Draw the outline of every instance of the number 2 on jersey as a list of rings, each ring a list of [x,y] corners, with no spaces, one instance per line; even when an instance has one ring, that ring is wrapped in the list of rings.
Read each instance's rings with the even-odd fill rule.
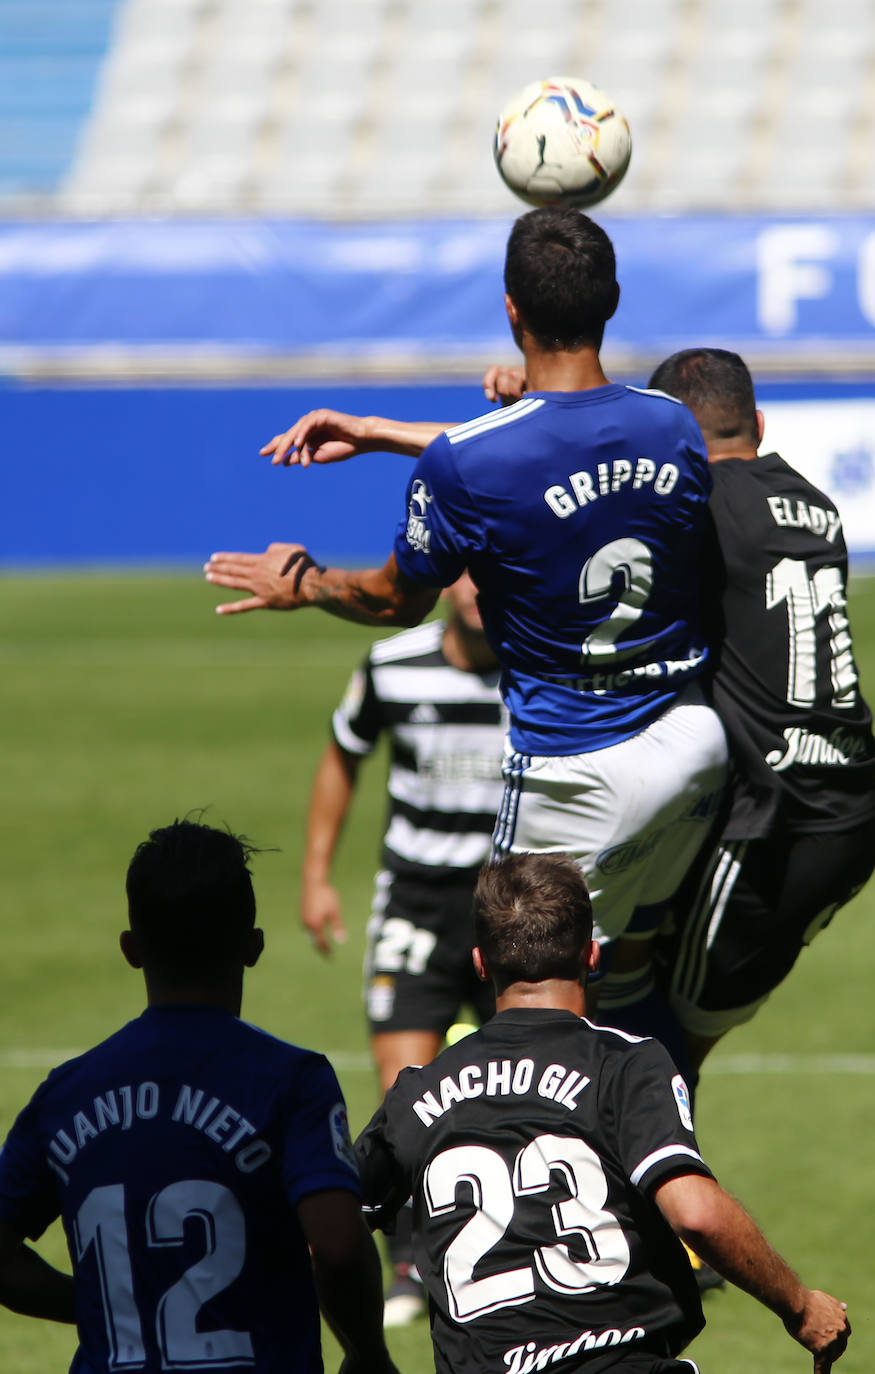
[[[580,1139],[541,1135],[519,1150],[511,1172],[498,1152],[485,1146],[457,1146],[442,1152],[431,1161],[425,1173],[423,1185],[430,1216],[436,1217],[456,1210],[458,1185],[469,1184],[476,1210],[446,1248],[443,1270],[450,1312],[458,1322],[466,1322],[502,1307],[525,1303],[535,1296],[535,1271],[554,1292],[581,1294],[604,1284],[618,1284],[628,1269],[631,1252],[617,1217],[605,1209],[608,1187],[601,1163],[594,1151]],[[570,1196],[551,1205],[552,1224],[559,1243],[536,1247],[530,1263],[474,1279],[474,1269],[486,1254],[498,1246],[512,1224],[517,1199],[547,1192],[555,1173],[561,1178]],[[575,1260],[561,1237],[576,1236],[587,1258]]]
[[[616,641],[641,615],[652,588],[652,551],[637,538],[628,537],[615,540],[603,546],[587,560],[581,568],[578,584],[578,600],[581,605],[617,596],[617,603],[610,615],[599,624],[581,645],[582,655],[618,661],[630,652],[638,652],[642,646],[638,645],[625,652],[617,647]]]

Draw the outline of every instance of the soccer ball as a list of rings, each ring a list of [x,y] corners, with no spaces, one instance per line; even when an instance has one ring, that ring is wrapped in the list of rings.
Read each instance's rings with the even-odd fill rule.
[[[627,121],[610,97],[587,81],[569,77],[555,77],[527,84],[504,108],[499,115],[494,142],[494,160],[504,181],[517,196],[535,206],[564,204],[582,209],[600,202],[619,184],[627,169],[631,153],[631,137]]]

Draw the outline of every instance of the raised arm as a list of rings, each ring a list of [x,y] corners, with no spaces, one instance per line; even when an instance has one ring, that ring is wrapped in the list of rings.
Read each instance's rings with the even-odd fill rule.
[[[382,569],[355,570],[325,569],[317,566],[302,545],[274,543],[262,554],[220,552],[213,554],[204,568],[206,580],[215,585],[247,592],[245,599],[216,606],[217,614],[229,614],[260,609],[294,610],[313,605],[340,618],[380,627],[386,625],[414,626],[420,623],[436,603],[441,589],[414,582],[402,573],[392,553]]]
[[[673,1229],[697,1254],[718,1272],[780,1316],[789,1334],[814,1356],[814,1374],[828,1374],[833,1362],[845,1351],[850,1331],[845,1304],[825,1293],[807,1288],[771,1245],[742,1206],[711,1179],[691,1173],[670,1179],[656,1189],[653,1197]]]
[[[301,922],[310,935],[315,946],[322,954],[331,955],[333,941],[341,944],[347,938],[338,891],[331,881],[333,860],[344,822],[353,797],[360,758],[341,748],[333,738],[326,747],[315,774],[310,797],[301,886]]]
[[[481,379],[486,398],[491,401],[499,401],[504,406],[512,404],[522,398],[526,390],[525,368],[518,366],[491,365]]]
[[[450,427],[450,423],[397,421],[375,416],[360,417],[328,409],[317,409],[302,416],[284,433],[274,436],[260,451],[261,456],[271,456],[272,465],[298,465],[305,467],[311,463],[324,464],[346,460],[358,454],[375,451],[396,453],[418,457],[433,439]]]
[[[298,1204],[297,1213],[310,1248],[318,1298],[325,1318],[345,1352],[344,1374],[397,1374],[385,1344],[382,1324],[383,1304],[381,1265],[374,1242],[362,1218],[358,1201],[352,1193],[341,1190],[329,1190],[305,1196]]]

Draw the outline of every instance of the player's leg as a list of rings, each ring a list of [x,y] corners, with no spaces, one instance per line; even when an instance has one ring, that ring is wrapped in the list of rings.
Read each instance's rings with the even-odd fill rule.
[[[453,1023],[473,972],[471,950],[473,943],[472,895],[474,876],[460,881],[441,881],[439,875],[426,880],[378,874],[373,912],[368,925],[365,990],[373,1053],[384,1094],[405,1066],[430,1062],[440,1050],[448,1027]],[[394,1235],[387,1240],[394,1277],[386,1296],[384,1319],[386,1326],[404,1325],[425,1311],[426,1300],[414,1266],[410,1208],[401,1209]]]
[[[666,1048],[688,1085],[692,1104],[695,1088],[695,1075],[689,1058],[684,1030],[663,989],[658,985],[653,957],[653,939],[655,927],[637,927],[636,922],[645,912],[639,909],[623,937],[602,947],[603,977],[594,985],[595,997],[587,991],[587,1013],[600,1024],[613,1027],[632,1035],[657,1039]],[[646,909],[646,919],[658,920],[664,911],[664,906]]]
[[[713,1047],[730,1029],[749,1020],[791,970],[801,952],[866,882],[875,865],[875,821],[849,831],[787,836],[747,841],[722,840],[704,871],[672,941],[668,974],[671,1003],[683,1025],[694,1064],[697,1069]]]
[[[438,1054],[443,1042],[442,1036],[436,1032],[426,1031],[399,1031],[378,1033],[371,1036],[371,1050],[378,1074],[381,1094],[384,1095],[393,1084],[402,1069],[411,1065],[423,1065],[429,1063]]]
[[[688,1072],[683,1035],[664,995],[656,988],[651,961],[651,937],[662,919],[664,902],[671,896],[710,833],[722,791],[726,769],[726,745],[722,724],[693,688],[675,706],[633,739],[583,756],[529,759],[511,755],[505,761],[506,791],[493,838],[496,852],[565,851],[575,855],[583,870],[592,896],[597,935],[605,955],[605,977],[589,991],[588,1003],[599,1020],[636,1034],[653,1035],[664,1042],[684,1073]]]
[[[532,757],[508,754],[505,759],[505,791],[493,839],[493,852],[567,852],[576,857],[585,875],[593,902],[597,938],[603,943],[617,939],[626,930],[637,907],[658,904],[673,893],[711,829],[726,771],[726,741],[718,717],[692,689],[648,728],[626,741],[588,754],[563,757]]]

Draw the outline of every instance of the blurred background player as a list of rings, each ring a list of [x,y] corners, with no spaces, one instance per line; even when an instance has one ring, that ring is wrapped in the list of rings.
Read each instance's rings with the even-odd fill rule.
[[[413,1192],[415,1253],[430,1297],[437,1374],[464,1369],[472,1374],[570,1368],[601,1374],[680,1374],[696,1365],[676,1357],[703,1325],[701,1306],[678,1236],[691,1243],[731,1280],[777,1314],[793,1337],[814,1355],[814,1370],[825,1374],[844,1350],[850,1330],[843,1302],[804,1286],[737,1202],[720,1188],[698,1151],[684,1081],[660,1044],[593,1026],[585,1017],[584,979],[598,964],[589,897],[579,867],[568,856],[512,855],[483,869],[475,895],[477,973],[495,981],[497,1016],[424,1068],[406,1068],[356,1145],[365,1202],[377,1225],[390,1225],[399,1205]]]
[[[382,1296],[378,1255],[360,1217],[359,1184],[340,1087],[325,1057],[274,1038],[239,1020],[244,969],[255,964],[263,948],[248,865],[251,846],[229,833],[186,820],[152,832],[136,851],[126,875],[130,928],[121,934],[122,953],[133,967],[143,969],[149,1005],[142,1015],[92,1050],[54,1070],[12,1126],[0,1159],[0,1300],[17,1312],[78,1324],[79,1348],[72,1367],[77,1370],[212,1368],[271,1374],[321,1374],[318,1300],[346,1352],[345,1373],[394,1372],[381,1331]],[[59,1214],[63,1218],[75,1279],[50,1267],[23,1240],[36,1239]]]
[[[359,766],[385,733],[389,738],[388,816],[368,933],[365,979],[366,1005],[382,1097],[405,1065],[428,1063],[435,1055],[464,1003],[483,1021],[494,1013],[493,989],[476,978],[471,962],[473,886],[486,856],[501,794],[501,758],[506,725],[498,688],[499,666],[483,632],[473,582],[465,575],[444,593],[449,613],[445,621],[434,621],[376,643],[353,676],[332,721],[333,736],[320,761],[311,792],[301,891],[301,919],[321,953],[330,954],[331,940],[346,938],[339,896],[330,876],[342,827],[354,795]],[[395,1278],[386,1296],[385,1325],[401,1325],[425,1310],[423,1291],[411,1269],[408,1209],[389,1243]]]
[[[847,608],[848,557],[840,518],[833,502],[775,453],[758,455],[764,424],[749,371],[738,354],[718,349],[689,349],[669,357],[654,371],[649,384],[681,399],[693,412],[705,436],[714,484],[708,507],[716,538],[708,601],[715,618],[711,696],[726,730],[731,750],[731,783],[716,846],[709,845],[674,905],[678,927],[666,950],[672,1003],[685,1028],[694,1070],[725,1032],[749,1020],[792,968],[800,952],[867,881],[875,865],[875,747],[870,710],[860,693]]]
[[[467,568],[476,584],[487,636],[503,666],[502,691],[510,716],[504,795],[493,838],[496,851],[566,850],[577,854],[593,893],[601,942],[611,943],[633,924],[648,936],[659,922],[658,904],[674,892],[708,832],[725,771],[726,747],[722,727],[696,685],[708,661],[700,620],[700,562],[710,478],[700,432],[686,408],[670,399],[608,382],[599,358],[603,332],[620,299],[613,248],[605,232],[576,210],[552,209],[527,213],[514,223],[505,257],[505,305],[514,340],[523,352],[531,391],[518,405],[475,419],[433,439],[418,461],[407,491],[408,512],[385,567],[361,572],[319,569],[299,545],[273,545],[265,554],[214,554],[205,570],[208,582],[248,592],[248,598],[218,607],[223,613],[311,605],[363,623],[418,623],[445,587]],[[650,978],[647,940],[635,950],[640,980]]]

